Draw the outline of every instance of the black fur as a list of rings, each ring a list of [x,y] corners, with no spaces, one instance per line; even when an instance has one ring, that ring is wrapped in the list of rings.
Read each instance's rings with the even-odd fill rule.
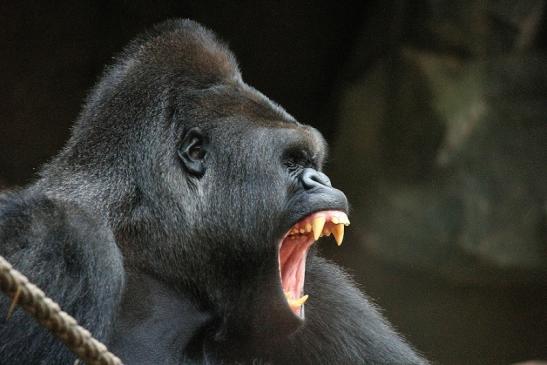
[[[0,200],[0,252],[33,282],[61,305],[62,309],[76,317],[80,323],[101,340],[107,341],[112,331],[111,321],[120,302],[124,278],[122,258],[110,229],[78,206],[69,202],[51,199],[29,188],[25,191],[4,195]],[[10,320],[5,320],[10,302],[3,295],[0,301],[0,343],[0,364],[52,364],[73,363],[75,359],[62,344],[21,310],[16,310]]]
[[[299,219],[319,209],[347,209],[345,198],[319,171],[325,157],[325,142],[315,129],[298,123],[288,113],[242,81],[234,56],[210,31],[187,19],[164,22],[129,45],[91,93],[68,142],[59,155],[42,169],[39,180],[24,190],[4,195],[0,203],[0,252],[129,364],[233,363],[318,364],[421,364],[426,363],[397,335],[340,269],[311,253],[308,258],[306,290],[312,298],[306,305],[306,319],[303,324],[288,308],[281,289],[277,263],[277,244],[281,236]],[[75,357],[19,310],[12,319],[0,322],[0,360],[2,364],[70,364]],[[0,302],[4,314],[9,303],[4,297]]]

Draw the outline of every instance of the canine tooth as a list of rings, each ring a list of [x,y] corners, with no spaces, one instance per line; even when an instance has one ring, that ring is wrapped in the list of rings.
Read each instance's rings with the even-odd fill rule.
[[[313,219],[312,225],[313,235],[315,240],[317,240],[320,236],[326,221],[324,216],[318,216]]]
[[[298,299],[288,299],[288,302],[289,306],[294,307],[299,307],[303,305],[307,300],[309,296],[310,295],[305,295]]]
[[[333,233],[334,236],[337,244],[339,246],[342,244],[344,235],[344,224],[338,224],[334,226]]]
[[[308,222],[305,226],[305,231],[307,232],[311,232],[312,228],[312,225],[309,223]]]
[[[340,222],[338,218],[334,216],[334,217],[331,218],[331,222],[336,225],[337,224],[341,223]]]

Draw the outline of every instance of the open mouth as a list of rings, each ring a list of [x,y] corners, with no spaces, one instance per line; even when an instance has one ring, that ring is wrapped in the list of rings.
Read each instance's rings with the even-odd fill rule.
[[[314,242],[323,236],[328,236],[332,234],[338,245],[342,244],[344,233],[344,227],[350,224],[347,216],[344,212],[332,210],[326,210],[313,213],[302,219],[292,226],[284,236],[279,246],[278,252],[279,270],[281,278],[282,288],[290,308],[300,318],[304,319],[304,304],[308,299],[309,295],[304,295],[303,290],[304,286],[306,258],[308,250]]]

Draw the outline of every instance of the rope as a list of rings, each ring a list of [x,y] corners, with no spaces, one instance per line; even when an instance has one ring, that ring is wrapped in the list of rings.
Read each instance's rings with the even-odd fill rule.
[[[59,305],[45,295],[43,291],[33,284],[22,274],[14,268],[0,255],[0,289],[12,299],[7,318],[9,319],[16,305],[19,305],[42,325],[47,328],[84,362],[89,365],[122,365],[121,360],[107,350],[106,346],[97,340],[85,329],[77,324],[76,320],[68,314],[60,309]],[[77,359],[76,363],[81,362]]]

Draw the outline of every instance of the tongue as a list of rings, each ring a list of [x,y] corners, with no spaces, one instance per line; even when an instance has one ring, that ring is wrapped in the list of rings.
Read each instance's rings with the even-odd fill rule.
[[[298,236],[287,236],[281,245],[280,252],[280,269],[283,291],[289,305],[295,314],[300,315],[302,305],[307,300],[308,296],[302,296],[305,276],[306,256],[309,248],[314,241],[313,237],[309,235],[300,235]]]

